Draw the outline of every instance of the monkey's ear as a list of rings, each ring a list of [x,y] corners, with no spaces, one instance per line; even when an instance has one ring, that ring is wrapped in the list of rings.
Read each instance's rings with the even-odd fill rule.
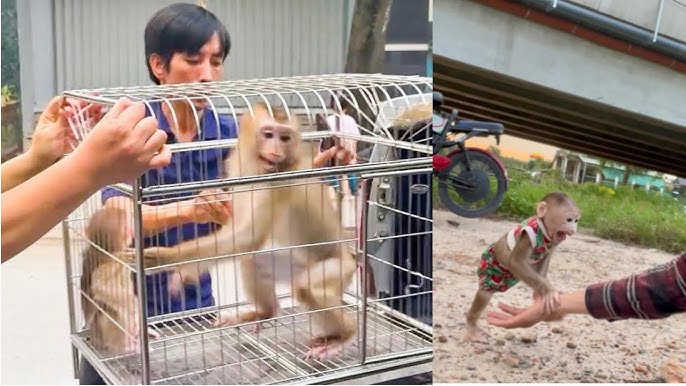
[[[537,210],[537,216],[540,218],[544,217],[545,214],[547,209],[547,203],[543,201],[541,203],[540,201],[537,205],[536,212]]]

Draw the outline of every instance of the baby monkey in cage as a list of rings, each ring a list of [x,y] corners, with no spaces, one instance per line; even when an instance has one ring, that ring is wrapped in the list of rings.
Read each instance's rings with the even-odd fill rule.
[[[103,208],[94,214],[90,219],[86,229],[86,237],[92,242],[83,253],[82,260],[83,273],[81,277],[81,301],[86,327],[91,333],[91,342],[98,351],[107,355],[120,355],[132,352],[139,352],[138,338],[140,331],[138,302],[134,290],[131,272],[123,263],[115,260],[110,256],[124,250],[133,238],[133,233],[126,221],[126,212],[119,208]],[[153,330],[148,330],[149,335],[154,338],[160,336]]]
[[[580,210],[572,198],[561,192],[553,192],[546,195],[536,206],[536,214],[521,223],[486,248],[482,255],[480,265],[477,271],[479,279],[479,288],[466,316],[467,336],[468,341],[486,343],[483,330],[478,327],[477,320],[490,301],[494,292],[505,292],[522,280],[534,290],[534,297],[543,297],[545,313],[555,312],[559,306],[559,294],[546,277],[552,254],[556,247],[565,240],[567,236],[576,233],[577,224],[580,218]]]
[[[317,330],[305,358],[319,359],[340,352],[345,344],[355,337],[357,329],[356,318],[350,316],[343,308],[343,291],[351,282],[357,266],[356,259],[340,242],[342,230],[337,209],[332,206],[321,180],[300,178],[286,181],[262,181],[236,187],[232,192],[232,218],[216,233],[169,248],[156,247],[146,248],[144,254],[147,261],[157,264],[185,262],[193,258],[206,258],[228,254],[247,253],[239,257],[242,283],[248,299],[256,309],[233,316],[221,315],[215,325],[220,326],[254,322],[275,317],[279,309],[275,288],[278,262],[291,262],[285,270],[291,272],[292,296],[309,311],[313,325]],[[239,177],[265,175],[277,172],[313,169],[315,146],[307,146],[301,137],[297,120],[293,116],[290,120],[284,108],[275,106],[270,107],[263,103],[256,103],[240,118],[237,148],[229,157],[227,168],[230,177]],[[286,248],[280,251],[266,252],[254,252],[273,248]]]

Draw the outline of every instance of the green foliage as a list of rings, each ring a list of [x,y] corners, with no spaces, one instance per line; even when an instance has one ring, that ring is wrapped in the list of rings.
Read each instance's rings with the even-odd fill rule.
[[[9,87],[9,90],[18,93],[20,89],[20,70],[17,22],[16,0],[3,0],[1,3],[1,17],[2,21],[1,40],[1,76],[3,84]],[[3,101],[5,96],[5,91],[3,86]]]
[[[552,191],[563,191],[572,197],[580,207],[582,216],[579,227],[582,232],[618,242],[663,250],[672,253],[678,253],[686,248],[686,223],[685,200],[676,200],[668,194],[662,195],[637,188],[622,186],[615,190],[608,186],[591,183],[573,184],[561,181],[559,173],[551,172],[544,173],[540,183],[531,183],[531,173],[523,170],[509,169],[510,184],[500,208],[491,216],[519,221],[535,213],[535,205],[544,195]],[[443,208],[439,201],[435,181],[434,182],[434,207]]]
[[[4,85],[1,90],[2,92],[2,104],[3,106],[8,103],[14,100],[15,100],[15,98],[14,94],[8,85]]]
[[[686,247],[686,215],[683,204],[666,195],[661,195],[627,187],[619,187],[616,191],[606,186],[591,183],[581,184],[570,184],[553,179],[545,179],[539,184],[533,184],[524,178],[514,177],[505,198],[496,215],[515,220],[520,220],[533,214],[536,202],[549,192],[555,190],[564,191],[576,201],[582,212],[580,228],[599,237],[625,243],[660,249],[669,252],[677,253]]]

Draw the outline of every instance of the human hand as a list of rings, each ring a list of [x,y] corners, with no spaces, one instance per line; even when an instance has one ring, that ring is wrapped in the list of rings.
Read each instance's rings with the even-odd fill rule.
[[[548,314],[545,313],[544,306],[544,301],[543,297],[535,295],[533,304],[527,308],[514,307],[500,302],[498,306],[504,313],[491,311],[487,313],[487,322],[492,325],[509,329],[516,328],[525,328],[530,327],[542,321],[557,321],[563,319],[564,313],[559,311]]]
[[[85,125],[93,125],[101,116],[101,106],[92,104],[85,107],[85,103],[61,96],[57,96],[50,101],[40,116],[33,134],[31,146],[28,151],[29,155],[42,167],[47,167],[70,150],[75,149],[78,144],[76,134],[69,125],[69,119],[79,120]]]
[[[313,166],[316,168],[324,167],[327,162],[335,158],[338,165],[347,165],[355,161],[356,155],[355,153],[343,147],[338,147],[334,146],[320,153],[314,158],[313,162]]]
[[[229,194],[219,189],[207,189],[200,192],[192,201],[192,205],[190,205],[188,218],[190,222],[203,223],[212,222],[220,224],[225,224],[231,216],[232,211],[231,202],[231,198]]]
[[[145,117],[145,107],[143,103],[134,103],[126,98],[120,98],[95,126],[85,138],[79,147],[74,151],[73,155],[86,174],[85,178],[91,178],[100,186],[133,180],[149,169],[162,167],[168,165],[171,159],[171,151],[165,144],[167,137],[166,133],[158,128],[157,121],[152,116]]]

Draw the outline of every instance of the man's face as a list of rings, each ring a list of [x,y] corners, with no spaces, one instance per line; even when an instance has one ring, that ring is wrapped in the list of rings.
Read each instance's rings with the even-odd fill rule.
[[[221,80],[223,76],[223,53],[221,44],[218,36],[215,32],[206,44],[202,46],[197,54],[191,55],[181,52],[173,54],[168,67],[159,78],[161,84],[193,83],[200,82],[208,82]],[[195,107],[199,110],[207,105],[207,100],[194,100]]]

